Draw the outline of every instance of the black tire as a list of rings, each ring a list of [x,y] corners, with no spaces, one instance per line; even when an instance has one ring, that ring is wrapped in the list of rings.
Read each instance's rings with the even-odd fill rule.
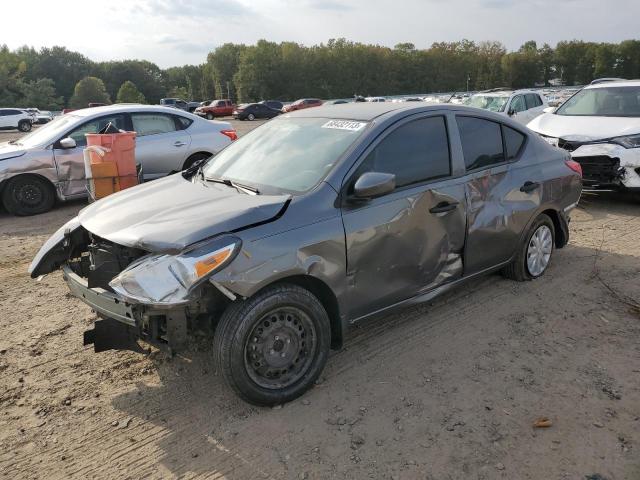
[[[206,114],[206,118],[209,120],[213,120],[215,117],[212,113],[209,112]]]
[[[189,168],[197,161],[209,158],[211,156],[210,154],[202,153],[196,153],[187,158],[187,159],[184,164],[182,170],[185,170]]]
[[[251,113],[247,115],[247,119],[250,121],[256,120],[255,119],[255,115]]]
[[[45,213],[53,208],[55,201],[55,192],[53,186],[47,181],[35,175],[20,175],[9,180],[3,189],[2,195],[2,199],[4,206],[9,213],[19,216],[27,216]]]
[[[26,120],[20,120],[18,124],[18,130],[22,132],[29,132],[32,128],[32,124],[30,121]]]
[[[530,281],[543,275],[547,270],[553,256],[555,249],[555,230],[553,222],[549,216],[545,214],[540,214],[530,227],[522,243],[518,248],[517,254],[514,260],[502,270],[503,275],[507,278],[517,281]],[[548,262],[541,272],[532,274],[528,267],[527,256],[529,245],[534,235],[542,226],[546,226],[551,231],[551,250]]]
[[[255,405],[272,406],[288,402],[300,396],[313,385],[325,366],[328,357],[331,340],[330,324],[326,311],[316,297],[308,291],[296,285],[280,284],[265,289],[249,299],[232,303],[221,317],[214,336],[214,354],[227,384],[244,400]]]

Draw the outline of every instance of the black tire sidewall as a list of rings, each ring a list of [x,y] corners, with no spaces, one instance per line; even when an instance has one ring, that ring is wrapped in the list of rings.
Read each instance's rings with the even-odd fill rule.
[[[29,132],[32,128],[32,126],[30,122],[25,120],[18,122],[18,130],[22,132]],[[26,126],[24,129],[23,126]]]
[[[227,382],[245,400],[256,405],[269,406],[285,403],[298,397],[311,387],[322,371],[328,357],[331,341],[331,334],[329,320],[326,312],[320,303],[310,292],[295,286],[279,286],[278,288],[270,289],[247,300],[240,306],[232,305],[233,310],[228,315],[224,315],[216,332],[217,340],[214,353],[218,356],[218,362],[222,367]],[[245,357],[245,345],[248,337],[257,323],[266,314],[276,308],[286,306],[298,308],[307,314],[316,328],[317,344],[313,359],[306,372],[293,385],[280,389],[268,389],[260,386],[253,381],[246,370]]]
[[[208,113],[207,112],[206,117],[208,120],[212,120],[216,117],[211,113]]]
[[[256,117],[252,114],[249,114],[247,117],[248,120],[253,121],[255,118]]]
[[[40,214],[51,210],[55,203],[55,192],[52,187],[45,180],[32,175],[26,175],[10,179],[8,183],[4,188],[2,194],[3,203],[8,212],[18,216],[27,216]],[[15,191],[20,188],[30,184],[42,191],[42,201],[35,207],[29,206],[22,204],[17,201]]]
[[[525,274],[529,279],[534,279],[542,277],[547,272],[553,258],[553,255],[555,251],[555,228],[553,222],[547,214],[541,214],[534,222],[531,226],[525,238],[525,240],[521,254],[523,263],[522,267]],[[537,276],[532,275],[529,271],[527,263],[527,252],[530,240],[541,225],[545,225],[550,229],[552,237],[552,248],[549,262],[543,271]]]

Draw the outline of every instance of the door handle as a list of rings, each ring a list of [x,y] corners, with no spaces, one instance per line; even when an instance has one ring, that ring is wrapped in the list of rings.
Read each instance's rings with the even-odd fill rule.
[[[431,213],[443,213],[451,211],[457,208],[458,202],[456,201],[452,201],[454,202],[441,202],[439,203],[435,206],[429,209],[430,214]]]
[[[177,147],[180,147],[185,145],[187,143],[180,141],[175,141],[173,145]]]
[[[521,192],[528,193],[540,187],[540,183],[536,182],[527,181],[521,186],[520,190]]]

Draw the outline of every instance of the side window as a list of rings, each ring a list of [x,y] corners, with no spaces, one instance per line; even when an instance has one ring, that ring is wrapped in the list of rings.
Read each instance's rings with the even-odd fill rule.
[[[193,122],[193,120],[180,116],[176,116],[174,117],[178,125],[178,130],[183,130],[188,128]]]
[[[512,99],[510,107],[510,110],[517,113],[518,112],[522,112],[526,110],[527,109],[524,98],[522,95],[518,95]]]
[[[503,148],[501,130],[499,124],[491,121],[473,117],[458,116],[456,119],[460,134],[464,158],[467,171],[490,166],[504,162],[505,158]]]
[[[177,130],[175,121],[173,116],[160,113],[133,113],[131,116],[133,126],[133,130],[137,132],[137,136],[141,137],[144,136],[160,134],[172,132]]]
[[[0,117],[4,116],[8,116],[9,115],[7,111],[5,110],[0,110]]]
[[[538,95],[534,94],[525,94],[527,109],[535,108],[536,107],[540,105],[541,105]]]
[[[450,175],[450,156],[448,140],[444,117],[438,116],[413,121],[399,127],[383,139],[369,154],[358,170],[358,175],[370,171],[396,174],[396,186],[401,187]]]
[[[502,125],[504,141],[506,152],[507,160],[512,160],[516,158],[522,147],[525,142],[526,136],[523,134],[505,125]]]
[[[75,129],[66,136],[74,139],[78,147],[85,146],[87,145],[85,134],[92,133],[96,133],[104,128],[110,123],[114,124],[119,129],[125,129],[126,127],[124,115],[120,114],[116,115],[113,115],[102,117],[88,121]]]

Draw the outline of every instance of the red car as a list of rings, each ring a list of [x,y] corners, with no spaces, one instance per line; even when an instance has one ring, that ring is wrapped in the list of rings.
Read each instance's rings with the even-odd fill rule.
[[[235,108],[235,104],[231,100],[227,99],[222,99],[218,100],[213,100],[210,104],[206,106],[202,106],[195,109],[194,113],[200,116],[205,117],[210,120],[214,119],[215,117],[230,116],[233,112]]]
[[[286,113],[287,112],[320,106],[323,104],[323,100],[312,98],[306,98],[304,99],[300,99],[290,104],[283,107],[282,111]]]

